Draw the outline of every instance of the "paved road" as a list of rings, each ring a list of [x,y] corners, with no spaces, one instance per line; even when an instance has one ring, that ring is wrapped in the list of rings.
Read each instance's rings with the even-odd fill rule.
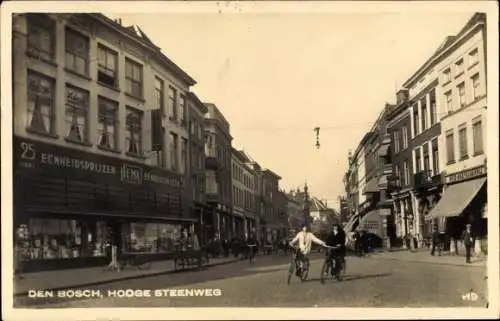
[[[347,258],[347,273],[342,283],[332,280],[323,285],[318,281],[322,262],[319,255],[314,255],[308,280],[301,284],[295,278],[289,286],[286,281],[289,258],[262,257],[252,267],[245,261],[214,267],[198,272],[185,272],[112,283],[95,288],[101,291],[103,298],[67,299],[22,299],[22,304],[30,303],[32,308],[99,307],[226,307],[417,307],[462,307],[471,306],[480,307],[485,305],[486,289],[485,268],[455,266],[427,263],[420,263],[352,257]],[[220,289],[221,293],[215,291],[211,297],[147,297],[117,298],[107,297],[107,290],[130,289],[151,289],[154,296],[154,289],[207,289],[205,288]],[[471,289],[480,296],[477,301],[464,301],[461,295]]]

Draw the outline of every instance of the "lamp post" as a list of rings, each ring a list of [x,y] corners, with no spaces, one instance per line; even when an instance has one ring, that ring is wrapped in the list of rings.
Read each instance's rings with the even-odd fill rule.
[[[309,199],[308,188],[307,183],[305,183],[304,190],[305,195],[304,199],[303,212],[305,225],[308,229],[309,231],[310,225],[309,219],[310,217],[310,206]]]

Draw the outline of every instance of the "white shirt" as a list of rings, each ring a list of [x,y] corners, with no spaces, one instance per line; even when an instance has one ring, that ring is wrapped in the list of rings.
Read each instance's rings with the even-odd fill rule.
[[[292,245],[296,243],[298,240],[299,244],[299,248],[303,254],[308,254],[311,250],[311,246],[313,242],[320,245],[324,245],[326,243],[321,240],[315,237],[313,233],[300,231],[290,243]]]

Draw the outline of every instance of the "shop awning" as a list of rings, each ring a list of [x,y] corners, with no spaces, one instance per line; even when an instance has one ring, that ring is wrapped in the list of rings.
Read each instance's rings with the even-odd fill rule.
[[[472,201],[486,181],[486,178],[481,178],[479,179],[471,180],[449,186],[444,192],[442,198],[430,212],[429,216],[434,218],[441,217],[448,217],[459,216],[468,204]]]
[[[360,220],[360,222],[356,230],[360,231],[364,231],[368,233],[374,234],[382,238],[383,237],[382,228],[382,218],[378,210],[373,210],[364,215]]]
[[[387,199],[380,201],[377,205],[378,208],[387,208],[391,209],[393,208],[393,204],[394,200],[392,199]]]
[[[363,190],[363,194],[371,193],[375,193],[379,192],[378,185],[378,179],[376,178],[372,178],[372,179],[368,181],[368,182]]]
[[[346,232],[350,232],[352,229],[352,227],[357,220],[359,219],[359,215],[354,215],[347,223],[344,227],[344,231]]]

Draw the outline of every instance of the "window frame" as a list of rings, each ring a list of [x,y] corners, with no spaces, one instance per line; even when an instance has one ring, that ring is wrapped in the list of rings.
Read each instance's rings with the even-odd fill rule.
[[[97,147],[101,149],[113,151],[119,151],[119,135],[118,131],[119,127],[119,121],[118,117],[119,109],[119,102],[110,99],[102,96],[98,96],[98,117],[97,126],[98,136]],[[112,135],[114,142],[114,146],[106,146],[101,144],[103,136],[99,131],[100,131],[99,127],[101,123],[107,123],[102,130],[103,132],[110,125],[114,126]],[[103,104],[112,108],[107,108],[104,112],[102,109]],[[113,117],[109,117],[112,113]],[[111,123],[107,121],[111,119]]]
[[[119,87],[119,66],[118,62],[119,58],[119,53],[113,49],[101,43],[98,43],[97,48],[97,82],[102,85],[109,86],[118,89]],[[100,80],[100,74],[102,73],[108,77],[111,77],[105,72],[111,70],[114,74],[113,78],[114,82],[113,86],[107,83]],[[114,66],[112,71],[108,66],[108,55],[114,56]],[[105,61],[103,66],[100,59],[101,57],[101,52],[104,52]]]
[[[459,100],[459,104],[460,108],[461,108],[465,107],[467,103],[466,90],[465,86],[465,82],[462,82],[457,85],[458,96]]]
[[[89,124],[90,102],[90,93],[89,91],[66,82],[65,87],[65,122],[68,126],[68,118],[69,109],[77,109],[70,115],[73,116],[71,120],[70,126],[66,128],[66,132],[65,139],[70,142],[88,144],[89,142]],[[68,90],[74,90],[75,92],[79,92],[85,96],[86,96],[86,107],[80,107],[70,106],[68,102]],[[84,117],[84,121],[83,128],[79,129],[84,131],[81,140],[71,138],[71,126],[75,125],[73,124],[74,119],[76,113],[76,117],[83,115]],[[81,125],[77,123],[78,126]]]
[[[475,100],[480,96],[479,94],[480,80],[480,76],[479,72],[471,76],[472,90],[473,95],[473,99]],[[475,84],[475,82],[477,79],[477,84]]]
[[[169,151],[170,165],[170,169],[176,173],[179,169],[179,162],[178,157],[179,159],[178,150],[178,135],[174,132],[170,132],[169,135]]]
[[[183,174],[188,174],[189,172],[188,168],[189,164],[188,154],[189,152],[189,142],[187,138],[183,137],[181,137],[180,142],[180,155],[181,159],[180,161],[182,165],[181,172]]]
[[[125,109],[125,146],[126,154],[130,156],[143,156],[143,136],[144,118],[144,114],[142,110],[127,105]],[[137,135],[136,146],[138,152],[131,150],[131,138],[135,135],[133,134]],[[138,118],[135,123],[130,120],[134,118]]]
[[[138,99],[142,100],[144,96],[144,66],[140,63],[128,57],[125,57],[125,93],[130,96]],[[134,93],[134,85],[138,87],[139,93]],[[140,79],[136,79],[134,73],[135,75],[134,69],[137,73]],[[132,74],[129,74],[129,69]]]
[[[458,135],[459,155],[459,160],[463,160],[468,158],[468,148],[467,125],[468,124],[464,123],[458,126]]]
[[[27,72],[27,84],[26,88],[27,94],[27,102],[26,111],[28,116],[27,119],[26,130],[34,134],[56,137],[56,108],[55,104],[57,85],[56,87],[57,80],[41,73],[28,69]],[[49,83],[50,93],[44,98],[50,101],[48,113],[44,112],[43,107],[48,105],[43,105],[43,103],[39,100],[43,93],[38,90],[45,87],[41,84],[45,81],[48,85]],[[48,118],[48,124],[49,128],[45,130],[46,129],[37,128],[33,126],[35,109],[40,108],[39,111],[43,121],[43,125],[45,128],[45,122]],[[30,78],[37,78],[36,84],[38,91],[32,92],[34,88],[30,86]],[[33,94],[38,98],[32,100]]]
[[[453,106],[453,91],[450,89],[444,93],[445,99],[445,103],[446,109],[448,114],[453,112],[454,111]]]
[[[163,117],[165,116],[165,81],[160,77],[156,75],[155,76],[154,84],[155,104],[155,109],[160,109]],[[158,105],[159,102],[159,107]]]
[[[446,158],[447,164],[451,164],[456,162],[454,139],[454,130],[450,130],[445,133],[445,141],[447,160]],[[451,147],[449,143],[449,142],[451,142]]]
[[[78,31],[77,31],[70,27],[66,26],[65,31],[65,68],[77,74],[87,77],[89,76],[90,49],[90,38],[86,35]],[[70,51],[76,49],[71,47],[68,41],[72,36],[76,37],[75,39],[79,38],[84,41],[86,45],[86,49],[85,53],[81,55],[75,50],[74,52]],[[83,73],[78,70],[77,65],[77,58],[83,59],[84,63],[85,69]],[[71,66],[68,62],[68,57],[72,55],[73,63]]]
[[[481,117],[477,118],[472,120],[472,126],[473,138],[472,136],[473,142],[473,154],[474,156],[483,154],[484,152],[484,141],[483,136],[484,138],[482,124],[483,123]],[[480,137],[480,150],[475,149],[478,144],[477,145],[476,133],[479,133]],[[475,130],[479,124],[479,131]]]
[[[168,99],[169,107],[168,105],[169,110],[168,112],[169,116],[169,120],[173,122],[177,122],[179,118],[178,111],[178,92],[176,88],[170,85],[168,87]]]
[[[56,34],[56,22],[51,18],[44,15],[42,16],[32,14],[27,16],[27,50],[30,55],[35,56],[43,61],[55,62],[56,58],[57,39]],[[50,41],[49,48],[50,51],[46,51],[41,44],[44,41],[41,41],[40,37],[32,37],[36,34],[35,30],[41,30],[47,33],[49,36]],[[32,39],[37,39],[36,43],[33,43]]]
[[[475,65],[479,62],[479,51],[477,47],[470,51],[468,55],[468,59],[469,67],[471,67]]]
[[[179,101],[178,105],[179,109],[179,118],[181,126],[186,127],[187,125],[187,115],[186,96],[183,94],[179,94]]]

